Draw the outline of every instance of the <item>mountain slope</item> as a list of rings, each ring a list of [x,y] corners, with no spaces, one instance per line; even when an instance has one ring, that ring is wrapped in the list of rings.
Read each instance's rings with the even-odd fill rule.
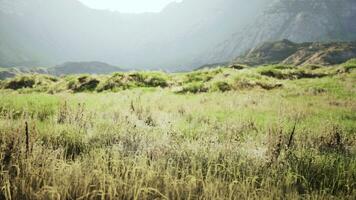
[[[201,60],[208,60],[212,63],[220,62],[232,59],[249,49],[259,45],[267,41],[275,41],[285,39],[300,43],[303,42],[319,42],[342,41],[349,41],[356,40],[356,6],[356,1],[352,0],[342,0],[338,1],[332,0],[274,0],[259,16],[255,22],[246,26],[245,29],[240,30],[220,44],[213,50],[202,56]]]
[[[284,64],[297,66],[300,65],[331,65],[340,64],[345,62],[353,58],[356,58],[356,42],[340,42],[322,43],[318,42],[308,43],[294,43],[288,40],[281,40],[283,41],[271,42],[267,42],[257,47],[252,49],[246,53],[234,59],[233,62],[235,64],[244,64],[252,66],[255,66],[267,64]]]
[[[274,0],[271,4],[270,0],[251,0],[247,3],[243,0],[184,0],[180,3],[173,3],[168,6],[160,13],[130,14],[90,9],[76,0],[0,0],[0,66],[8,67],[15,66],[54,66],[59,63],[70,61],[83,61],[98,60],[116,65],[139,69],[163,69],[171,71],[186,70],[209,63],[219,63],[228,61],[245,51],[266,41],[274,41],[286,38],[296,42],[352,40],[356,38],[355,22],[356,0],[342,0],[338,1],[330,0]]]
[[[110,74],[116,72],[122,72],[127,70],[107,64],[102,62],[93,61],[91,62],[67,62],[57,66],[48,68],[22,68],[24,67],[16,68],[0,68],[0,81],[5,79],[14,77],[18,75],[25,74],[47,74],[55,76],[71,75],[78,74],[95,74],[99,75]]]
[[[48,73],[54,75],[61,76],[59,75],[78,74],[109,74],[114,72],[125,71],[122,69],[105,63],[99,62],[67,62],[62,64],[55,67],[51,68],[48,69]]]
[[[77,61],[98,60],[119,65],[140,68],[162,68],[176,70],[181,66],[191,66],[193,57],[197,56],[206,49],[211,49],[220,42],[221,38],[225,38],[232,34],[238,28],[253,20],[249,13],[262,9],[264,0],[251,0],[249,4],[244,4],[242,0],[186,0],[181,3],[174,3],[158,14],[122,14],[117,12],[101,11],[90,9],[75,0],[0,0],[1,28],[2,36],[0,40],[4,52],[0,55],[3,66],[24,65],[35,65],[52,64],[73,60]],[[13,55],[23,55],[20,59]]]

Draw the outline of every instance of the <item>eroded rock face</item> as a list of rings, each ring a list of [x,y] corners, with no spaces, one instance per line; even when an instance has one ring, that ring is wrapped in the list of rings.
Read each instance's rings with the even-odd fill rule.
[[[283,61],[282,64],[299,65],[330,65],[339,64],[345,62],[350,59],[356,58],[356,43],[334,43],[330,46],[326,44],[319,47],[321,48],[313,51],[307,48],[301,49]]]
[[[275,0],[266,9],[253,24],[248,25],[245,29],[237,32],[229,39],[217,46],[216,50],[207,54],[212,63],[230,60],[249,49],[267,41],[275,41],[284,39],[288,39],[294,42],[312,42],[347,41],[356,40],[356,11],[356,1],[352,0],[342,0],[338,1],[332,0]]]
[[[265,64],[282,64],[298,66],[301,65],[331,65],[343,63],[349,60],[349,59],[356,58],[356,42],[337,42],[323,43],[319,42],[295,43],[288,40],[284,40],[280,41],[272,42],[267,42],[257,47],[252,49],[246,53],[234,59],[232,63],[245,64],[252,66],[255,66]]]

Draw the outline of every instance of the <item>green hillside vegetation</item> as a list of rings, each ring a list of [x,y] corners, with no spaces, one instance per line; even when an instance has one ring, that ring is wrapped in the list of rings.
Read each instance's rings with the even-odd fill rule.
[[[328,77],[339,77],[346,74],[350,74],[356,65],[355,58],[343,64],[334,66],[326,67],[315,65],[307,65],[299,67],[278,64],[254,68],[244,67],[238,68],[234,65],[229,67],[220,67],[212,69],[204,69],[192,72],[184,73],[176,73],[170,74],[162,72],[122,72],[109,75],[71,75],[60,77],[56,77],[48,75],[31,75],[23,74],[11,79],[8,79],[0,82],[0,88],[5,89],[15,90],[20,93],[43,92],[49,93],[70,92],[76,93],[79,92],[116,92],[124,90],[139,88],[163,88],[176,93],[194,93],[213,92],[220,91],[224,92],[229,91],[235,91],[254,88],[259,88],[268,90],[280,88],[294,80],[301,79],[319,78]]]
[[[283,65],[273,65],[256,68],[223,67],[186,73],[140,72],[117,73],[109,75],[73,75],[58,78],[44,75],[23,75],[1,82],[0,99],[0,199],[176,199],[356,199],[356,75],[355,70],[356,60],[351,60],[343,64],[329,67],[313,66],[294,67]]]

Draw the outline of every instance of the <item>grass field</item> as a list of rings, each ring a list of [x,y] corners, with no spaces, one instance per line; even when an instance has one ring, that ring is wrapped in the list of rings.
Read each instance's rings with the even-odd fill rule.
[[[271,66],[241,69],[223,68],[176,74],[157,72],[120,73],[108,76],[74,76],[59,78],[37,75],[19,77],[1,82],[0,105],[0,199],[301,199],[356,199],[356,85],[355,60],[342,65],[333,67],[308,66],[300,69],[282,66]]]

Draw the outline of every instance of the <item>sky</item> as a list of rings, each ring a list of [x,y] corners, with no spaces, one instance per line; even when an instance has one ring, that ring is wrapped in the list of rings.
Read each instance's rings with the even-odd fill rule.
[[[158,12],[162,10],[165,6],[172,2],[178,2],[182,0],[78,0],[80,1],[86,5],[91,8],[98,9],[102,9],[113,10],[122,12],[127,13],[133,13],[152,12]]]

